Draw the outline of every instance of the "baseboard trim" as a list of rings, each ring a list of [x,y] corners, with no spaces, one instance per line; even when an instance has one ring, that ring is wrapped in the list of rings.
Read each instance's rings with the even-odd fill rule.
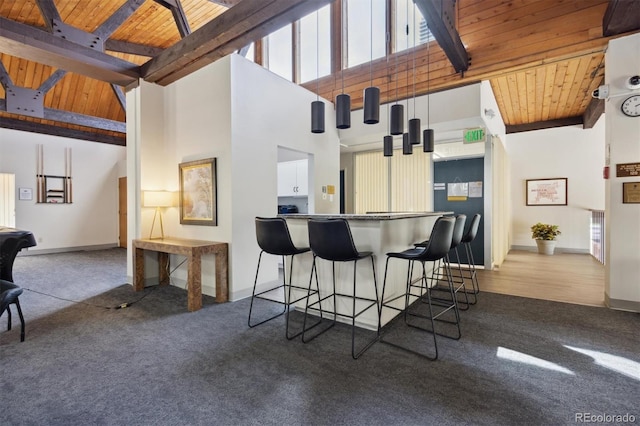
[[[582,254],[590,254],[589,249],[582,249],[570,248],[556,247],[555,250],[556,253]],[[537,252],[537,246],[530,246],[512,245],[511,248],[513,250],[517,250],[533,252]]]
[[[113,244],[92,245],[88,246],[79,246],[59,248],[49,249],[42,249],[30,248],[22,249],[18,254],[18,256],[25,256],[47,254],[62,253],[78,251],[86,251],[101,250],[115,248],[120,247],[115,243]]]
[[[616,299],[611,299],[608,293],[605,292],[605,304],[608,308],[623,311],[636,312],[640,313],[640,302]]]

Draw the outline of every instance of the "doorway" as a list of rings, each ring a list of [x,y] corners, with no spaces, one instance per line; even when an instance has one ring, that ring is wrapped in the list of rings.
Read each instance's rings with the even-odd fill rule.
[[[479,213],[482,217],[476,237],[471,244],[473,257],[476,265],[484,265],[484,158],[466,159],[434,162],[434,211],[452,211],[456,214],[465,214],[467,218],[467,227],[474,214]],[[467,194],[463,196],[449,193],[450,184],[466,184]],[[463,263],[467,262],[466,251],[460,250],[460,258]]]

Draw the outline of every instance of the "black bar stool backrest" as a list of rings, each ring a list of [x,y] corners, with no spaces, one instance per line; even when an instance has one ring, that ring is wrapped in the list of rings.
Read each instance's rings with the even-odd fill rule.
[[[462,238],[462,243],[469,243],[474,240],[477,234],[481,217],[481,215],[479,214],[475,214],[471,221],[469,228]]]
[[[466,220],[466,215],[462,214],[455,215],[455,221],[453,235],[452,239],[451,248],[452,249],[458,246],[461,242],[463,237]]]
[[[433,261],[441,259],[448,254],[451,248],[456,218],[443,216],[438,218],[434,225],[426,247],[417,260],[426,261]]]
[[[282,218],[268,218],[256,217],[255,221],[257,241],[261,249],[267,253],[275,255],[291,255],[301,253],[309,250],[300,249],[296,248],[291,239],[286,221]]]
[[[360,254],[356,248],[354,243],[348,222],[344,219],[309,219],[308,224],[309,241],[310,247],[314,254],[323,259],[333,261],[352,261],[361,258]]]

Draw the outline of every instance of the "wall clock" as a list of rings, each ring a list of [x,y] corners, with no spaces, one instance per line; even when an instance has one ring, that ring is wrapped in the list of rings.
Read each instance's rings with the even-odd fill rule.
[[[621,110],[626,116],[633,117],[640,117],[640,95],[634,95],[624,100],[621,106]]]

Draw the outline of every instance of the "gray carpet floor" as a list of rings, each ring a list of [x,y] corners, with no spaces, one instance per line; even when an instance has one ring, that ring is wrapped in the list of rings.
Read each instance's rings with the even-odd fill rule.
[[[186,309],[186,291],[175,287],[148,288],[137,294],[126,282],[126,250],[107,250],[17,257],[14,269],[14,281],[27,289],[20,298],[27,323],[26,342],[19,342],[19,325],[6,332],[6,313],[0,320],[0,422],[10,425],[428,425],[476,424],[481,425],[544,425],[575,424],[577,419],[603,420],[608,424],[640,423],[640,314],[481,292],[478,304],[462,314],[462,337],[459,341],[439,338],[440,360],[430,362],[382,343],[375,343],[357,362],[350,358],[350,328],[340,324],[309,343],[284,339],[284,317],[253,328],[247,328],[248,300],[219,304],[205,296],[202,310],[190,314]],[[406,333],[404,326],[396,337],[410,344],[428,344],[431,335],[421,332]],[[109,309],[126,302],[135,302],[125,309]],[[271,309],[261,305],[263,313]]]

